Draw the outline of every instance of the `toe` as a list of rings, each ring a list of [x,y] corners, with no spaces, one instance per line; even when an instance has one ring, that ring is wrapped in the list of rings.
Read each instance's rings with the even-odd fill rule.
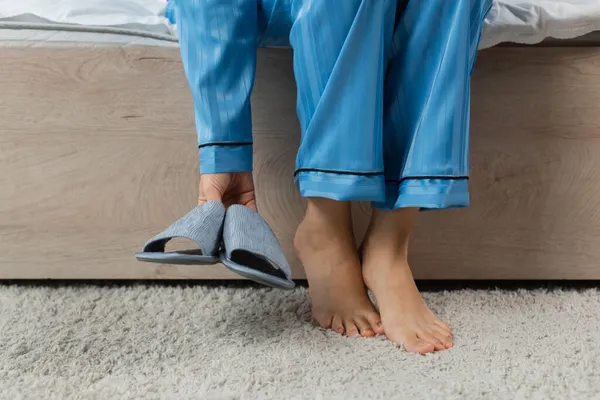
[[[367,319],[368,318],[362,317],[358,317],[353,320],[358,329],[361,336],[366,337],[371,337],[375,335],[375,333],[371,326],[371,325]]]
[[[418,337],[428,343],[433,345],[434,346],[434,350],[437,351],[445,350],[445,346],[444,343],[436,338],[436,336],[429,332],[420,332],[419,334],[418,332]]]
[[[332,326],[332,318],[329,314],[329,316],[315,315],[313,313],[313,319],[321,328],[330,329]]]
[[[434,321],[434,323],[436,326],[441,328],[446,331],[447,331],[450,335],[452,331],[451,330],[444,322],[436,318]]]
[[[345,320],[344,323],[345,331],[347,336],[351,337],[356,336],[359,334],[359,330],[355,324],[352,320]]]
[[[444,345],[446,349],[451,348],[453,345],[453,339],[452,335],[440,327],[436,326],[435,327],[435,332],[433,333],[436,338]]]
[[[435,351],[434,345],[423,340],[419,339],[415,336],[404,342],[404,349],[408,352],[418,353],[423,354],[430,353]]]
[[[344,335],[345,331],[343,323],[342,318],[338,316],[334,316],[332,320],[331,327],[331,329],[337,333]]]
[[[371,327],[375,334],[379,335],[383,335],[384,334],[384,330],[380,316],[376,313],[372,313],[372,314],[367,315],[367,319]]]

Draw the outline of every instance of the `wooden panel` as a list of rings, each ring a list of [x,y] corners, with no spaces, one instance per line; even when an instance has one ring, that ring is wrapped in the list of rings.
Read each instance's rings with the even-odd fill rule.
[[[138,279],[198,277],[198,273],[209,278],[222,274],[222,268],[199,269],[138,263],[132,255],[150,236],[189,210],[197,197],[197,147],[194,133],[191,97],[187,88],[176,49],[3,49],[0,61],[0,108],[1,112],[0,145],[0,278],[134,278]]]
[[[0,66],[0,279],[35,278],[133,279],[176,278],[212,279],[233,277],[222,267],[179,267],[138,263],[132,256],[145,240],[193,207],[197,194],[197,153],[191,101],[176,49],[144,48],[66,49],[1,49]],[[422,213],[415,234],[412,261],[418,279],[600,279],[600,215],[600,110],[600,48],[498,48],[482,52],[474,78],[472,149],[472,209]],[[290,246],[295,228],[303,215],[303,202],[295,189],[292,176],[299,129],[295,114],[295,88],[289,50],[265,50],[261,52],[254,100],[255,160],[259,207],[280,238],[299,278],[303,274]],[[355,209],[358,237],[366,226],[368,207],[360,203]]]

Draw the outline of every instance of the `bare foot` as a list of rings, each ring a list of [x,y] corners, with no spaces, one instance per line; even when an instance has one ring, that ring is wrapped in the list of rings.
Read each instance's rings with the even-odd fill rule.
[[[373,336],[377,334],[384,334],[380,318],[369,298],[363,281],[361,268],[352,232],[349,204],[326,199],[314,199],[308,201],[307,213],[296,234],[294,242],[299,257],[304,265],[309,284],[309,292],[312,299],[312,316],[321,327],[331,329],[338,333],[350,336]]]
[[[406,351],[424,354],[447,349],[453,346],[452,333],[449,327],[432,313],[424,301],[415,284],[407,259],[408,240],[414,217],[417,213],[417,209],[402,209],[389,212],[374,211],[370,227],[363,245],[363,274],[365,282],[376,298],[379,308],[386,336],[393,342],[403,347]]]

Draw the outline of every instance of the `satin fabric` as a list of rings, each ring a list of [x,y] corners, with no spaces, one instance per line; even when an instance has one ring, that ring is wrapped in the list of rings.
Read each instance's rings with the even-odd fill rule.
[[[297,111],[302,131],[301,142],[297,157],[295,178],[301,194],[306,197],[324,197],[336,200],[370,200],[377,208],[388,209],[411,207],[430,209],[468,206],[469,202],[468,187],[468,159],[470,80],[483,20],[491,5],[491,0],[171,0],[169,9],[178,26],[182,58],[194,100],[201,173],[239,172],[252,170],[252,138],[250,97],[256,69],[256,48],[260,46],[291,46],[294,50],[294,71],[298,88]]]

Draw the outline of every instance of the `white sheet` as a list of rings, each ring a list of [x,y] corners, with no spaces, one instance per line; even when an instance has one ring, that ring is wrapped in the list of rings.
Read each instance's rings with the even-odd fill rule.
[[[600,0],[494,0],[494,5],[487,17],[481,42],[481,48],[491,47],[503,42],[512,42],[526,44],[536,44],[547,38],[568,39],[579,37],[595,31],[600,31]]]
[[[130,45],[177,46],[176,38],[164,16],[166,1],[160,0],[62,0],[58,1],[42,0],[0,0],[0,46],[30,46],[53,45],[95,46],[112,45],[126,46]]]
[[[0,0],[0,21],[13,20],[33,22],[48,22],[94,26],[116,26],[134,28],[144,28],[150,31],[166,33],[170,32],[164,17],[164,12],[166,5],[166,0]]]
[[[127,47],[132,46],[143,46],[178,47],[177,41],[169,41],[130,33],[126,34],[110,33],[102,33],[86,31],[49,30],[41,29],[21,29],[0,29],[0,48],[9,47],[66,47],[70,48],[77,47],[82,47],[89,48],[111,46]]]
[[[25,28],[36,28],[31,25],[74,24],[91,27],[112,27],[127,30],[130,34],[143,33],[173,38],[174,31],[163,16],[167,0],[0,0],[0,27],[12,28],[6,24],[25,23]],[[600,0],[494,0],[494,5],[485,22],[484,31],[480,47],[485,48],[504,42],[512,42],[530,44],[537,43],[548,37],[563,39],[575,38],[600,29]],[[0,28],[0,41],[3,33]],[[52,28],[58,31],[60,27]]]

